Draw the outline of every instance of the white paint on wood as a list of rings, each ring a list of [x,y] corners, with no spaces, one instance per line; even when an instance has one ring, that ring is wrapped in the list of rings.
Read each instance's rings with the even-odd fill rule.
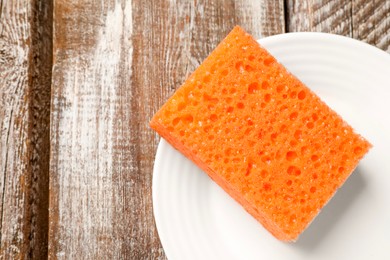
[[[51,173],[58,185],[52,188],[54,199],[58,204],[58,212],[50,212],[52,219],[54,214],[58,214],[58,230],[50,230],[59,234],[52,234],[57,240],[49,243],[57,243],[56,257],[63,259],[81,256],[95,259],[99,256],[111,257],[116,253],[114,250],[116,241],[112,240],[113,235],[113,178],[113,153],[115,137],[114,132],[117,122],[114,121],[118,106],[120,82],[120,66],[126,66],[131,70],[132,48],[127,52],[122,52],[121,45],[125,44],[131,47],[132,25],[132,16],[131,1],[122,2],[116,1],[113,7],[108,10],[105,18],[101,13],[103,22],[96,35],[87,32],[79,37],[89,37],[96,38],[96,46],[92,46],[88,52],[73,50],[69,51],[57,48],[55,55],[57,62],[54,67],[53,86],[61,88],[54,94],[52,103],[53,111],[52,118],[53,122],[59,122],[52,124],[52,163]],[[131,92],[130,81],[127,91]],[[78,32],[83,33],[82,29],[78,28]],[[127,62],[122,64],[123,58]]]
[[[351,12],[352,4],[351,0],[327,0],[323,1],[305,0],[306,1],[298,0],[287,0],[287,6],[287,20],[286,22],[288,26],[287,31],[291,32],[312,31],[333,33],[352,37],[352,17]]]
[[[358,39],[373,45],[386,51],[390,53],[390,0],[377,1],[371,0],[370,1],[364,0],[352,0],[353,28],[353,34],[354,38]]]
[[[28,97],[28,64],[30,49],[28,42],[30,38],[30,4],[28,0],[8,1],[2,3],[0,27],[0,148],[0,256],[7,258],[26,257],[26,246],[27,226],[28,210],[28,161],[29,156],[28,127],[29,105],[26,101]]]
[[[235,2],[237,22],[238,24],[242,24],[247,31],[253,35],[257,39],[276,34],[284,33],[284,9],[283,0],[270,1],[246,0],[239,0]]]

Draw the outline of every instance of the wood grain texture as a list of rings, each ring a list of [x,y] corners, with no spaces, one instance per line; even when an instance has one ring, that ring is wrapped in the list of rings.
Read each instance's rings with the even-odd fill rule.
[[[364,41],[390,53],[390,0],[328,0],[324,1],[310,0],[286,0],[285,5],[286,31],[290,32],[299,31],[314,31],[332,33],[347,36]]]
[[[29,107],[27,102],[28,96],[28,64],[30,48],[28,42],[30,38],[30,13],[28,1],[8,1],[3,4],[1,12],[0,45],[1,60],[0,73],[0,95],[1,101],[0,106],[1,139],[0,174],[0,225],[1,237],[0,254],[4,258],[15,258],[25,256],[28,249],[27,238],[29,234],[28,227],[29,211],[28,199],[29,193],[28,187],[29,177],[28,160],[29,156],[28,145],[28,113]],[[17,6],[22,4],[24,8]]]
[[[235,3],[235,24],[240,25],[244,28],[256,38],[261,38],[269,36],[276,34],[280,34],[285,32],[284,6],[284,0],[277,0],[273,1],[269,0],[265,1],[251,0],[236,0]]]
[[[48,180],[49,144],[49,126],[48,122],[50,107],[51,35],[51,25],[50,4],[43,1],[2,1],[0,7],[0,101],[0,193],[0,259],[36,258],[41,259],[46,257],[47,253]]]
[[[352,0],[352,12],[353,30],[353,34],[354,38],[358,39],[373,45],[386,51],[390,53],[390,0]]]
[[[137,225],[129,216],[131,212],[142,205],[130,205],[126,196],[134,188],[134,173],[138,171],[138,159],[133,142],[138,137],[134,129],[136,112],[132,107],[134,95],[131,86],[132,48],[132,15],[131,2],[59,0],[54,2],[54,60],[52,86],[51,143],[49,234],[49,259],[117,259],[126,258],[126,250],[130,250],[132,228]]]
[[[152,115],[184,80],[203,60],[238,22],[257,37],[283,32],[284,27],[281,0],[276,10],[263,1],[146,1],[111,1],[104,3],[56,0],[54,7],[54,55],[51,127],[50,208],[49,258],[71,258],[84,259],[105,258],[124,259],[165,259],[154,224],[151,193],[153,161],[159,138],[149,129],[148,122]]]
[[[352,4],[351,0],[326,0],[322,1],[314,0],[286,0],[285,8],[286,18],[286,31],[290,32],[311,31],[331,33],[352,37]]]

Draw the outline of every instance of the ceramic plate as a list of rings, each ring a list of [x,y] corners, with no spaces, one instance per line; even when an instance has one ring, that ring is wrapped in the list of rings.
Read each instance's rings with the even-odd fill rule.
[[[390,259],[390,59],[390,55],[369,45],[346,37],[317,33],[290,33],[271,37],[259,40],[260,44],[270,51],[276,58],[335,110],[361,134],[367,138],[374,146],[367,156],[362,160],[356,170],[295,244],[285,243],[277,240],[202,171],[162,139],[156,155],[153,179],[153,204],[156,223],[159,235],[166,254],[170,260],[181,259],[327,259]]]

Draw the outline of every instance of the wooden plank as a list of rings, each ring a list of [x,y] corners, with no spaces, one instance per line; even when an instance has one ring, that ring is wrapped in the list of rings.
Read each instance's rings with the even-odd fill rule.
[[[326,0],[322,1],[300,0],[286,0],[285,8],[286,26],[286,32],[314,31],[338,34],[352,37],[352,4],[351,0]]]
[[[254,0],[235,0],[235,24],[241,25],[244,28],[256,38],[260,38],[283,33],[285,32],[284,3],[284,0],[264,0],[260,1]]]
[[[130,243],[132,230],[136,224],[128,216],[141,205],[131,205],[123,194],[129,194],[134,185],[134,174],[138,172],[137,159],[135,150],[137,135],[134,129],[137,118],[132,103],[134,96],[131,80],[132,54],[132,17],[131,2],[98,1],[56,0],[54,4],[54,58],[52,86],[51,143],[49,233],[49,259],[118,259],[127,257],[121,251],[133,247]]]
[[[165,258],[154,224],[151,200],[152,169],[155,152],[159,138],[148,128],[148,122],[152,115],[168,97],[199,64],[236,23],[240,23],[256,37],[283,32],[282,1],[278,1],[278,10],[272,9],[273,2],[255,1],[214,1],[110,1],[97,3],[91,0],[85,2],[57,0],[54,6],[54,55],[51,130],[50,203],[49,258],[106,259],[161,259]]]
[[[378,47],[390,53],[390,0],[384,0],[380,1],[376,0],[352,0],[352,8],[353,34],[354,38],[361,40]]]
[[[41,260],[47,256],[48,179],[49,145],[49,127],[50,91],[51,51],[51,4],[44,1],[17,0],[19,1],[1,1],[0,9],[0,133],[0,259],[36,258]]]
[[[315,31],[339,34],[355,38],[366,42],[384,50],[390,53],[390,0],[376,1],[378,0],[329,0],[325,1],[293,0],[286,0],[286,28],[288,32],[299,31]]]
[[[31,38],[29,20],[31,14],[27,7],[29,1],[8,1],[3,4],[1,12],[0,45],[1,60],[0,73],[0,95],[1,99],[0,106],[1,137],[0,148],[1,153],[0,160],[0,219],[1,242],[0,249],[0,255],[4,258],[18,258],[27,255],[28,249],[27,239],[29,226],[26,220],[29,216],[28,195],[28,184],[30,177],[28,173],[28,160],[29,156],[27,144],[28,136],[28,103],[24,101],[28,99],[28,66],[30,47],[26,42]],[[26,5],[23,9],[19,9],[17,5]]]

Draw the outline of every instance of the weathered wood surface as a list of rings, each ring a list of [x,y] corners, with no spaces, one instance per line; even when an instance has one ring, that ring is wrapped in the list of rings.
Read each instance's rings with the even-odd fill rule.
[[[38,1],[21,0],[17,1],[1,1],[0,18],[0,152],[0,259],[36,258],[41,259],[47,256],[48,206],[49,132],[51,63],[51,17],[51,5],[45,1]]]
[[[310,31],[314,31],[338,34],[351,37],[352,35],[352,30],[353,22],[351,14],[352,6],[352,0],[336,0],[314,1],[287,0],[286,7],[287,27],[287,31],[291,32]]]
[[[313,31],[331,33],[347,36],[369,43],[385,51],[390,52],[390,0],[327,0],[323,1],[297,0],[285,0],[286,31],[290,32],[301,31]]]
[[[390,0],[352,0],[352,18],[353,24],[352,29],[353,37],[357,39],[361,40],[378,47],[390,53]]]
[[[151,191],[153,162],[159,138],[147,127],[150,117],[201,62],[234,25],[238,24],[258,38],[285,32],[300,31],[319,31],[339,34],[362,40],[390,52],[390,0],[328,0],[324,1],[302,0],[213,0],[169,0],[157,1],[123,0],[96,1],[59,0],[48,1],[40,0],[0,0],[0,152],[0,259],[26,258],[75,259],[165,259],[155,226],[152,212]],[[51,30],[54,13],[54,36]],[[52,41],[54,65],[52,69]]]

